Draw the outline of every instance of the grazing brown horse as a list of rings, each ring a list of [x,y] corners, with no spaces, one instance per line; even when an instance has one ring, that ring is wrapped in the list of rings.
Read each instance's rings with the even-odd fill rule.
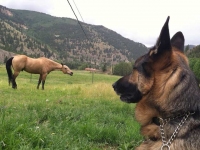
[[[11,57],[6,63],[6,67],[8,76],[9,86],[11,81],[12,83],[12,88],[17,89],[16,79],[20,72],[21,71],[25,70],[26,72],[34,74],[40,74],[39,80],[38,82],[37,89],[39,89],[39,86],[42,81],[42,87],[43,91],[44,89],[45,80],[48,74],[52,71],[59,70],[63,72],[65,74],[73,75],[73,73],[69,68],[68,66],[61,64],[51,60],[44,57],[38,58],[36,59],[28,57],[24,55],[17,55],[13,57]],[[12,71],[11,66],[12,66],[14,72],[12,75]]]

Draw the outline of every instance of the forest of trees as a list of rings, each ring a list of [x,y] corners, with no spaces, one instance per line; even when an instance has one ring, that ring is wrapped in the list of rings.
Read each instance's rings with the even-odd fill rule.
[[[200,80],[200,58],[189,58],[189,62],[191,70],[193,71],[196,77]]]
[[[116,64],[113,69],[113,73],[114,75],[118,75],[122,76],[130,74],[133,68],[133,63],[119,62],[121,63]],[[194,73],[198,80],[199,79],[200,81],[200,58],[196,57],[198,58],[189,58],[189,64],[191,69]]]

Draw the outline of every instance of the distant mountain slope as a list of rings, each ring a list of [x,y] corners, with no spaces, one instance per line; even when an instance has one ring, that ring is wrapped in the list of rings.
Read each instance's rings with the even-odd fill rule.
[[[195,47],[195,45],[188,45],[190,44],[184,46],[184,50],[187,51]]]
[[[139,43],[133,41],[123,37],[119,34],[102,26],[98,26],[82,23],[84,29],[88,38],[87,39],[77,21],[73,19],[67,18],[63,18],[55,17],[42,13],[31,11],[23,10],[19,10],[9,9],[3,6],[0,6],[0,48],[6,51],[21,54],[25,54],[34,57],[45,56],[52,59],[68,63],[71,62],[75,62],[80,64],[85,63],[91,64],[96,67],[99,67],[103,64],[111,65],[111,63],[115,64],[121,61],[131,61],[137,58],[147,52],[147,48],[143,44]]]
[[[200,58],[200,45],[198,45],[194,47],[193,48],[188,50],[185,52],[188,57],[193,58]]]

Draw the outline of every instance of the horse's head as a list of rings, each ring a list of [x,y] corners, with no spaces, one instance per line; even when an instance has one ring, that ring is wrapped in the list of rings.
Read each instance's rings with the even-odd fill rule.
[[[68,66],[62,64],[62,71],[64,74],[68,74],[72,76],[73,74],[73,73]]]

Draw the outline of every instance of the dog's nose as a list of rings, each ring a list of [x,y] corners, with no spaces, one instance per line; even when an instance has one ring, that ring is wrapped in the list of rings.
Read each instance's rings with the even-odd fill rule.
[[[115,90],[116,87],[116,82],[112,84],[112,86]]]

